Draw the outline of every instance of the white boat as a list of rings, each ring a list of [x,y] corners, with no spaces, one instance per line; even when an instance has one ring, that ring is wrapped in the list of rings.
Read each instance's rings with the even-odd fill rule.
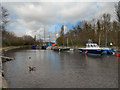
[[[113,54],[114,52],[114,50],[106,47],[100,47],[95,43],[87,43],[86,46],[86,48],[79,48],[78,50],[83,53],[90,54],[102,54],[100,55],[105,54]]]

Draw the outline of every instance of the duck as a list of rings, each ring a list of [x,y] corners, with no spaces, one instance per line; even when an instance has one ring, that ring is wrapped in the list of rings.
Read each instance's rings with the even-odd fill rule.
[[[35,71],[35,67],[29,67],[29,71]]]
[[[31,59],[31,57],[28,58]]]

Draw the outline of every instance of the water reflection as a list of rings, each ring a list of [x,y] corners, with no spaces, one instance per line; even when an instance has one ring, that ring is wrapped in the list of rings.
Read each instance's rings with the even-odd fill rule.
[[[101,88],[105,87],[107,88],[111,87],[114,88],[118,87],[118,62],[116,57],[114,56],[99,56],[87,55],[76,52],[55,52],[51,50],[34,50],[24,49],[22,50],[18,50],[8,51],[6,54],[6,55],[11,57],[15,57],[15,60],[8,62],[4,63],[3,67],[4,65],[5,76],[8,82],[10,87],[18,87],[27,88],[25,87],[34,88],[40,88],[44,87],[55,88],[60,88],[58,87],[65,88],[63,87],[72,88],[96,88],[94,87]],[[36,71],[30,72],[29,71],[29,66],[33,66],[36,67]]]

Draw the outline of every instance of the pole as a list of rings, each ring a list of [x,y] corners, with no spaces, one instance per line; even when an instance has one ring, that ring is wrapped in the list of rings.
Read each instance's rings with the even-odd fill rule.
[[[107,47],[107,27],[106,30],[106,42],[105,46]]]
[[[55,27],[55,44],[56,42],[56,25]]]
[[[64,46],[64,24],[63,26],[63,48]]]
[[[40,31],[39,33],[39,46],[40,44]]]
[[[101,36],[101,32],[99,35],[99,45],[100,47]]]
[[[44,44],[45,42],[45,26],[44,28]]]
[[[50,32],[49,34],[49,43],[50,41]]]
[[[68,45],[68,36],[67,38],[67,47]]]

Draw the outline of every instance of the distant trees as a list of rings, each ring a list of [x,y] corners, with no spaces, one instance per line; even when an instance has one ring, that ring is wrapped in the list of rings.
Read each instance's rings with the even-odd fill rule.
[[[24,35],[23,37],[19,37],[14,34],[14,33],[7,30],[6,28],[8,24],[10,21],[9,22],[8,17],[9,15],[8,10],[1,6],[0,7],[1,12],[2,10],[2,14],[0,16],[0,21],[1,19],[0,24],[0,32],[1,34],[0,35],[2,39],[2,43],[0,41],[0,45],[1,43],[3,47],[4,46],[13,46],[26,45],[30,45],[34,43],[37,43],[37,41],[35,41],[33,37],[29,35]]]
[[[60,37],[57,38],[58,44],[59,45],[64,45],[64,25],[62,25],[60,33]]]
[[[115,7],[116,9],[117,21],[112,21],[111,23],[111,15],[107,13],[103,14],[101,18],[102,19],[93,19],[93,20],[89,22],[84,20],[85,21],[81,21],[75,26],[70,31],[64,35],[61,35],[60,33],[60,37],[56,40],[58,44],[58,45],[62,45],[62,37],[66,36],[67,35],[68,35],[67,39],[68,37],[69,41],[69,45],[71,45],[72,43],[75,45],[73,46],[78,46],[85,45],[88,40],[88,39],[92,39],[92,41],[98,43],[103,46],[105,45],[106,46],[110,44],[112,41],[113,45],[118,46],[120,47],[120,0],[117,5]],[[65,39],[64,37],[64,41],[67,41],[65,40],[66,38]],[[66,42],[64,42],[65,44],[66,46]],[[61,31],[63,31],[62,28]],[[70,42],[71,40],[72,42]],[[69,35],[68,34],[69,32]]]
[[[89,21],[84,21],[86,20],[79,22],[76,26],[72,27],[74,28],[72,29],[63,36],[63,34],[60,34],[60,36],[57,40],[58,45],[62,45],[62,38],[66,36],[67,36],[67,38],[64,38],[64,42],[65,46],[67,44],[66,40],[68,37],[69,44],[70,45],[72,45],[73,42],[74,46],[82,46],[86,44],[88,40],[88,39],[92,39],[93,42],[99,43],[101,44],[99,45],[105,46],[110,45],[111,41],[114,45],[117,45],[118,43],[118,37],[119,25],[117,21],[112,21],[112,22],[110,21],[111,17],[111,15],[109,14],[103,14],[101,18],[102,19],[92,19],[94,20],[87,22]],[[61,28],[61,32],[63,31]],[[100,38],[100,42],[99,41]]]
[[[0,43],[2,46],[3,42],[2,41],[5,41],[7,36],[5,36],[6,34],[6,30],[5,32],[6,28],[6,27],[8,23],[8,17],[9,13],[8,15],[8,10],[1,6],[0,7],[0,12],[1,10],[0,14],[1,12],[0,17],[0,21],[1,19],[0,24],[0,33],[1,39],[0,37],[1,41],[1,43]],[[2,36],[3,34],[3,38]]]
[[[117,20],[120,26],[120,0],[116,6],[116,10]]]
[[[119,28],[118,35],[118,45],[120,49],[120,0],[116,6],[116,10],[117,20],[119,24]]]
[[[6,31],[2,31],[2,46],[13,46],[26,45],[33,45],[31,44],[35,43],[34,38],[32,36],[28,35],[24,35],[23,37],[19,37],[14,34],[13,32],[8,31],[4,30]]]

